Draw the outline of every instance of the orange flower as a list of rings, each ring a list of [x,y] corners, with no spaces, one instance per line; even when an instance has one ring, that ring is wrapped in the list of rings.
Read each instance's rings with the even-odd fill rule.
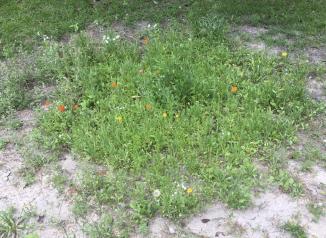
[[[65,106],[61,104],[62,105],[60,105],[57,107],[58,111],[63,112],[65,111]]]
[[[78,104],[74,104],[73,107],[74,112],[75,111],[79,109],[80,106]]]
[[[231,91],[230,89],[231,93],[235,94],[233,93],[237,93],[238,89],[239,88],[235,85],[233,85],[232,84],[231,89]]]
[[[111,84],[112,88],[117,88],[118,87],[118,83],[116,82],[112,82]]]
[[[162,118],[167,118],[168,115],[167,112],[163,112],[162,116],[164,117]]]
[[[151,109],[152,111],[153,107],[152,105],[148,103],[149,104],[145,104],[145,106],[144,106],[146,110],[150,111]]]
[[[146,36],[144,37],[143,38],[143,44],[146,45],[149,43],[149,38],[150,37]]]

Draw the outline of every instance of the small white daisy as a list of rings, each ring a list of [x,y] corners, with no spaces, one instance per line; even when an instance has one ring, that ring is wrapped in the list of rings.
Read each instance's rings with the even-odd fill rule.
[[[155,191],[154,189],[153,196],[156,198],[158,198],[161,194],[160,190],[156,189]]]

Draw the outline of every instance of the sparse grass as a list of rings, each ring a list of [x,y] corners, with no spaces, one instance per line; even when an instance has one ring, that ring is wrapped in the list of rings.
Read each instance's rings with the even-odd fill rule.
[[[64,175],[62,170],[57,169],[59,170],[54,174],[52,178],[52,182],[55,187],[58,191],[62,193],[67,185],[68,181],[68,180],[67,176]]]
[[[259,1],[251,0],[247,1],[237,0],[220,1],[217,3],[211,0],[197,2],[193,7],[204,8],[203,6],[207,6],[207,11],[217,14],[227,19],[237,25],[241,25],[246,24],[256,26],[266,26],[272,31],[266,35],[263,33],[263,38],[268,43],[285,46],[287,46],[287,42],[271,39],[271,35],[283,34],[287,38],[294,40],[296,48],[307,45],[314,46],[319,46],[320,43],[326,43],[326,7],[323,0],[315,0],[311,1],[299,0],[288,1],[280,0],[273,1],[265,0]]]
[[[306,160],[302,162],[301,166],[301,170],[305,172],[311,172],[312,170],[312,168],[314,165],[316,163],[310,160]]]
[[[304,156],[305,160],[316,161],[320,160],[324,160],[325,155],[323,155],[320,149],[315,147],[309,146],[305,148],[305,151]]]
[[[18,121],[12,116],[13,112],[17,110],[21,110],[29,106],[33,101],[33,88],[40,85],[51,82],[51,79],[48,78],[45,72],[42,71],[41,65],[36,66],[38,59],[44,57],[35,53],[33,56],[29,56],[25,53],[11,59],[7,61],[1,69],[0,82],[0,119],[4,119],[4,120],[7,125]]]
[[[8,142],[5,140],[0,138],[0,151],[4,149],[5,149],[6,146]]]
[[[290,233],[293,238],[308,238],[308,237],[304,229],[300,224],[294,222],[290,222],[290,221],[285,224],[284,224],[282,228],[286,231]]]
[[[104,215],[98,222],[91,224],[86,225],[85,230],[86,234],[91,238],[102,238],[100,237],[112,238],[116,237],[113,230],[114,221],[112,217],[109,215]],[[124,236],[120,235],[119,237],[126,237],[128,236]]]
[[[102,0],[95,3],[91,0],[76,0],[66,1],[50,0],[46,1],[35,0],[19,1],[3,0],[0,10],[0,56],[9,57],[24,49],[31,49],[48,37],[57,40],[65,34],[81,30],[94,21],[107,26],[114,21],[120,21],[130,25],[140,21],[148,21],[158,23],[175,19],[186,21],[190,19],[196,20],[208,14],[212,17],[225,18],[228,22],[237,24],[266,25],[274,32],[283,34],[288,37],[296,39],[296,45],[304,43],[325,42],[326,16],[326,8],[323,0],[315,0],[311,1],[297,0],[289,2],[282,0],[273,1],[265,0],[259,2],[252,0],[244,2],[240,0],[225,0],[216,2],[211,0],[195,1],[179,0],[175,1],[167,0],[154,1],[150,0],[138,1],[130,0],[118,1]],[[271,38],[267,34],[266,39],[269,43]],[[315,38],[304,37],[302,33]]]
[[[293,151],[290,155],[290,159],[297,160],[298,160],[302,157],[302,153],[300,151],[297,150]]]
[[[26,184],[29,185],[35,182],[36,177],[35,176],[38,171],[46,164],[52,164],[58,160],[59,155],[53,152],[46,151],[42,146],[41,142],[37,141],[34,133],[28,135],[23,138],[19,138],[16,142],[19,147],[19,151],[24,160],[24,166],[20,169],[20,173]]]
[[[273,178],[275,182],[279,184],[281,190],[285,192],[290,194],[295,197],[299,196],[303,194],[303,187],[301,183],[299,182],[289,174],[286,170],[278,169],[274,169],[273,174]]]
[[[303,155],[303,160],[301,168],[304,171],[312,171],[313,166],[316,164],[320,164],[321,166],[325,165],[326,156],[323,153],[321,149],[315,146],[307,145],[304,150]]]
[[[74,199],[74,205],[72,209],[73,213],[78,217],[84,217],[87,213],[90,207],[89,206],[89,205],[85,199],[82,199],[84,198],[80,196],[76,196]]]
[[[279,150],[271,156],[266,159],[265,159],[268,165],[269,166],[271,179],[276,183],[277,183],[281,190],[295,197],[299,196],[303,194],[303,185],[296,179],[286,170],[285,171],[286,157],[286,151],[282,150]]]
[[[325,206],[326,205],[322,204],[311,203],[307,206],[309,211],[314,217],[314,219],[317,223],[321,217],[325,216],[326,212],[325,214]]]
[[[95,4],[92,0],[72,0],[66,1],[50,0],[46,1],[36,0],[18,1],[5,0],[1,1],[0,14],[0,57],[11,57],[16,53],[27,49],[30,50],[45,39],[51,39],[58,40],[65,34],[71,33],[85,29],[85,27],[95,21],[102,24],[107,25],[114,21],[122,21],[131,25],[137,21],[145,20],[158,23],[166,19],[167,17],[172,18],[179,17],[186,12],[186,9],[191,5],[191,1],[181,0],[173,1],[169,0],[151,1],[153,0],[137,1],[132,0],[116,1],[102,0]]]
[[[18,1],[4,0],[1,2],[0,13],[0,36],[1,40],[0,45],[0,56],[11,56],[20,48],[31,49],[35,43],[42,41],[45,36],[51,37],[56,39],[66,33],[74,31],[73,25],[77,24],[80,28],[84,27],[86,23],[92,20],[92,6],[88,0],[78,0],[62,1],[52,0],[46,1],[36,0]]]

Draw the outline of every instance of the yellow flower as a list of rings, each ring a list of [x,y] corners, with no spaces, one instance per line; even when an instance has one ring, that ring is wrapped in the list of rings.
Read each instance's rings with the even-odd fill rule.
[[[148,103],[149,104],[145,104],[145,106],[144,106],[146,110],[150,111],[151,109],[152,111],[153,106],[152,105]]]
[[[123,122],[123,117],[122,116],[118,116],[114,119],[116,119],[116,122],[121,123]]]
[[[162,116],[164,117],[162,118],[167,118],[168,115],[167,112],[163,112]]]
[[[188,187],[186,191],[188,194],[192,194],[193,193],[193,189],[190,187],[189,188]]]
[[[288,52],[284,51],[282,53],[281,51],[281,55],[284,59],[285,58],[288,56]]]

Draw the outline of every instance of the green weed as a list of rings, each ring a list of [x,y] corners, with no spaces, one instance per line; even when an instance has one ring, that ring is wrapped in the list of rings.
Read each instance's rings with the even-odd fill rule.
[[[278,183],[280,187],[284,192],[289,193],[293,196],[298,196],[302,195],[303,191],[303,187],[302,184],[297,181],[286,171],[280,169],[276,172],[274,174],[274,180]]]
[[[8,142],[5,140],[0,138],[0,151],[5,149],[6,146]]]
[[[296,223],[290,222],[288,222],[282,226],[283,229],[291,234],[293,238],[306,238],[308,237],[305,231],[302,226]]]
[[[285,157],[286,157],[284,153],[286,153],[285,151],[281,150],[276,153],[272,156],[270,157],[266,160],[269,166],[271,175],[271,179],[279,185],[280,189],[287,193],[288,193],[295,197],[303,194],[303,188],[302,184],[298,181],[287,171],[284,168],[286,162]]]
[[[325,206],[322,204],[310,203],[312,204],[308,204],[308,209],[310,213],[314,216],[314,219],[317,223],[321,217],[325,216],[326,212],[325,214]]]
[[[10,209],[7,211],[0,211],[0,237],[7,238],[12,238],[19,237],[19,235],[26,227],[25,221],[23,217],[19,218],[14,217],[14,209]]]

